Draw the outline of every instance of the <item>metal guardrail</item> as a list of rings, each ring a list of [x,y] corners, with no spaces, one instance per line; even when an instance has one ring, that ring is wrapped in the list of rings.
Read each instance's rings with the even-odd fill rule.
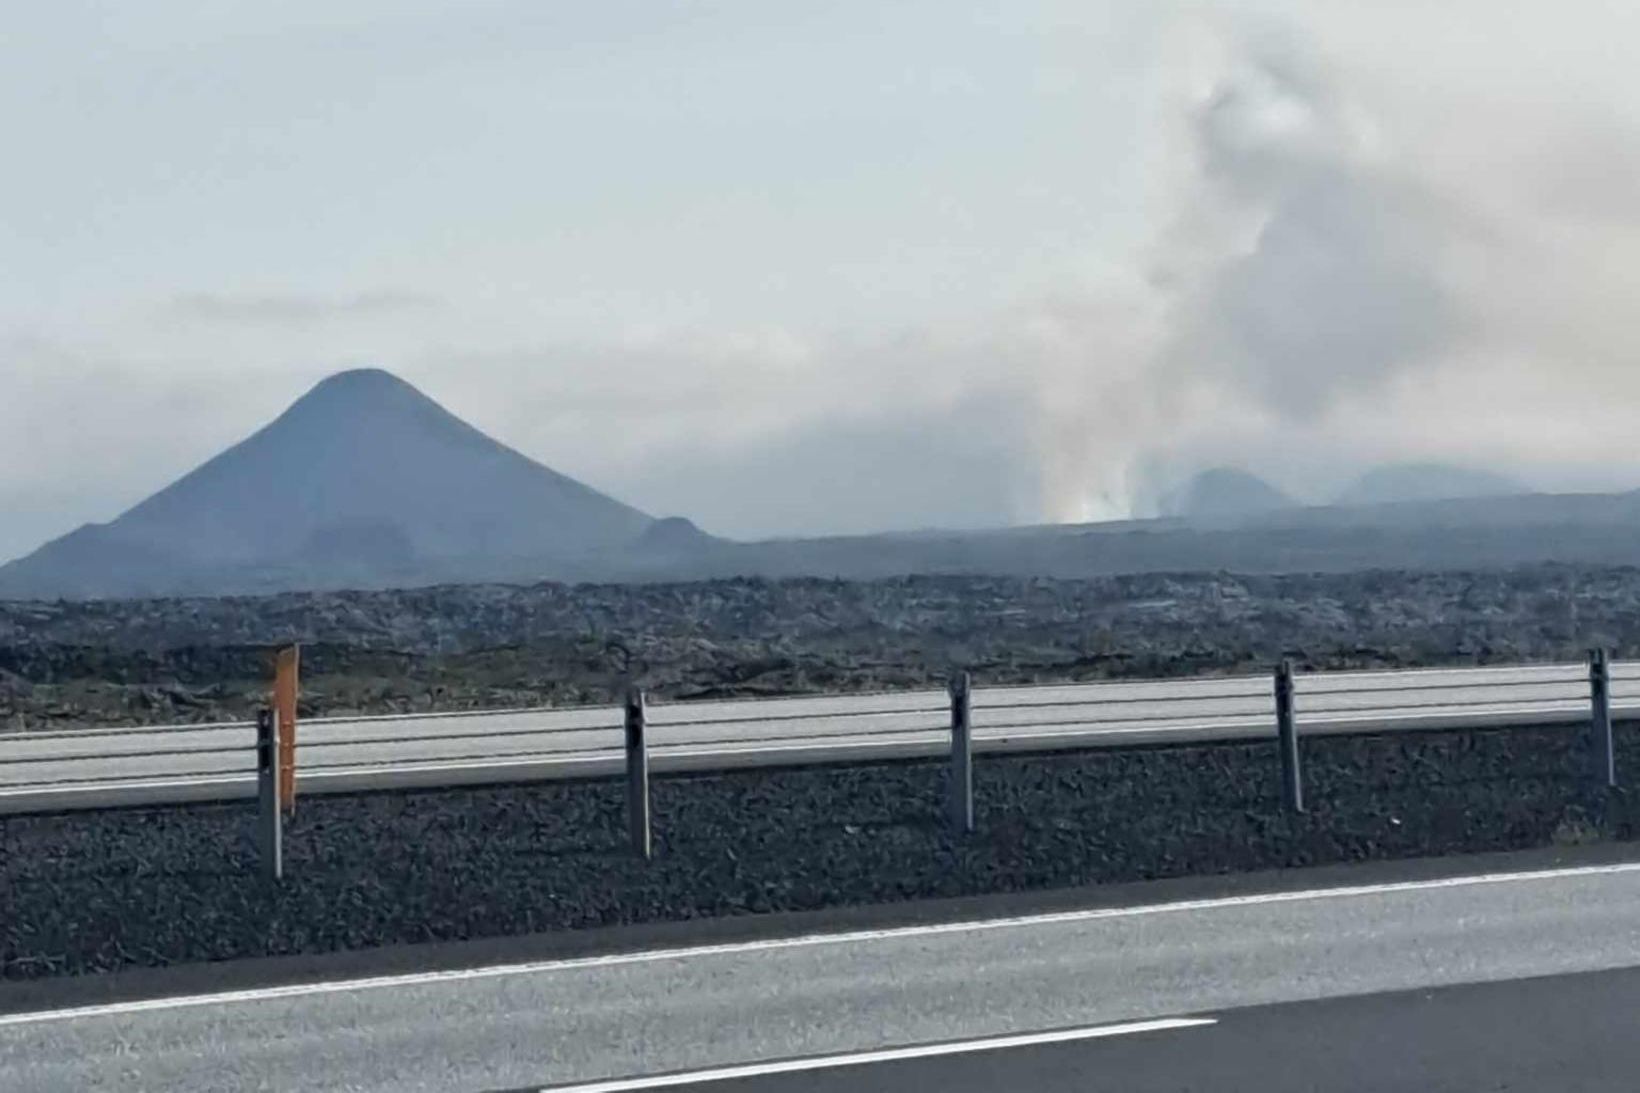
[[[302,794],[627,774],[631,791],[633,844],[646,854],[648,772],[948,756],[952,764],[950,817],[958,830],[973,830],[972,763],[974,754],[1147,744],[1267,739],[1280,745],[1284,802],[1294,812],[1303,808],[1299,736],[1509,725],[1586,724],[1592,727],[1597,777],[1615,785],[1610,723],[1614,717],[1640,716],[1640,662],[1613,664],[1598,650],[1587,664],[1295,674],[1285,664],[1270,676],[972,688],[960,674],[950,690],[716,702],[646,703],[640,693],[623,706],[306,719],[295,742],[281,741],[279,721],[0,734],[0,813],[266,796],[270,768],[292,753]]]

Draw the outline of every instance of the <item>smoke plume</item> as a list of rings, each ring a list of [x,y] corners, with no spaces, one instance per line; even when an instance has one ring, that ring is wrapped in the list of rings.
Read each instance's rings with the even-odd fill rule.
[[[1167,473],[1199,446],[1223,443],[1226,430],[1319,420],[1343,401],[1379,390],[1442,352],[1464,325],[1442,273],[1464,219],[1431,191],[1394,171],[1379,152],[1372,118],[1347,99],[1293,37],[1272,32],[1230,32],[1221,27],[1196,49],[1196,60],[1174,104],[1178,154],[1169,184],[1172,206],[1142,262],[1149,296],[1115,308],[1084,302],[1077,310],[1087,327],[1075,350],[1058,350],[1080,364],[1058,370],[1042,425],[1045,502],[1055,519],[1139,513],[1149,508]],[[1064,306],[1047,310],[1063,320]],[[1125,341],[1110,333],[1125,326]]]

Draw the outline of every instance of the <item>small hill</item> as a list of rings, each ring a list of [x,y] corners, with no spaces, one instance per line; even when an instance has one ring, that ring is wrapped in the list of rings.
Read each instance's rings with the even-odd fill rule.
[[[1350,506],[1420,501],[1435,501],[1465,498],[1510,496],[1530,493],[1529,489],[1517,480],[1489,471],[1439,463],[1406,463],[1384,466],[1370,470],[1345,489],[1337,498],[1336,504]]]
[[[535,560],[581,558],[637,542],[654,522],[650,517],[507,447],[460,420],[411,385],[380,369],[339,373],[319,383],[270,424],[105,525],[87,525],[0,570],[0,596],[109,596],[415,581],[420,574],[475,580],[502,570],[511,576],[528,575]]]
[[[695,553],[708,548],[721,541],[703,531],[692,520],[676,516],[656,519],[632,545],[632,552],[643,555],[671,555]]]
[[[1259,476],[1238,468],[1220,467],[1201,472],[1164,500],[1162,506],[1164,515],[1189,519],[1220,519],[1248,517],[1294,507],[1297,502]]]

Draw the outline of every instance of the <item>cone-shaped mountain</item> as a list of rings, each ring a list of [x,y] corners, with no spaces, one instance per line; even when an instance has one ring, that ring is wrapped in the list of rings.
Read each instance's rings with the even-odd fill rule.
[[[105,525],[88,525],[0,571],[11,583],[80,586],[109,585],[107,567],[214,568],[269,564],[318,565],[345,560],[354,568],[456,558],[568,557],[635,542],[652,526],[652,518],[501,444],[454,416],[411,385],[380,369],[361,369],[326,378],[265,427]]]

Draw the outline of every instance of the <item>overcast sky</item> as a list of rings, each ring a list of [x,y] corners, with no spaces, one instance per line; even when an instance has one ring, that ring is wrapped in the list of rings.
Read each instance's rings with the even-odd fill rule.
[[[1160,488],[1197,467],[1239,462],[1315,499],[1376,460],[1439,458],[1509,470],[1546,489],[1640,485],[1640,85],[1632,61],[1640,4],[1166,2],[1162,0],[834,3],[488,0],[58,2],[17,7],[0,34],[0,560],[87,521],[104,521],[264,423],[326,373],[363,364],[390,368],[501,441],[649,511],[741,536],[1104,517],[1145,511]]]

